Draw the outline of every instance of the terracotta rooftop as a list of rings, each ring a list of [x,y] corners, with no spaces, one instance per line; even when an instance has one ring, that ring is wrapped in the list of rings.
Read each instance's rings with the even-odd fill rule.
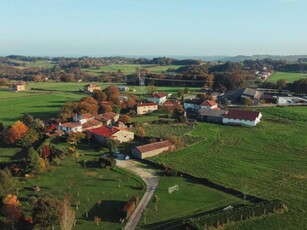
[[[118,115],[117,113],[112,112],[108,112],[106,113],[100,114],[96,116],[95,117],[96,120],[103,121],[107,121],[114,118],[114,117]]]
[[[87,119],[94,118],[92,117],[94,116],[89,113],[85,113],[87,114],[83,114],[77,115],[78,120],[79,119]]]
[[[136,105],[138,106],[137,107],[151,106],[157,106],[157,104],[155,103],[140,103]]]
[[[155,93],[151,94],[147,97],[152,98],[158,98],[167,97],[168,94],[164,93]]]
[[[105,137],[106,138],[110,137],[119,131],[119,129],[115,128],[114,127],[110,128],[106,126],[102,126],[102,127],[94,129],[89,130],[89,132],[99,136]]]
[[[87,123],[82,124],[83,129],[88,129],[92,127],[96,127],[97,126],[102,125],[102,122],[101,122],[97,120],[93,119],[86,122]]]
[[[80,122],[65,122],[67,123],[63,123],[59,124],[59,126],[71,128],[78,127],[82,126]]]
[[[211,107],[216,105],[218,104],[213,101],[198,99],[193,99],[191,100],[185,101],[185,103],[193,104],[203,106],[209,106]]]
[[[142,153],[158,149],[168,147],[174,147],[174,144],[168,140],[163,141],[157,142],[156,142],[140,146],[137,146],[136,149],[138,150]]]
[[[164,102],[163,105],[166,106],[173,106],[180,105],[180,102],[178,101],[172,101],[168,100]]]
[[[259,116],[260,112],[256,111],[238,110],[230,110],[224,114],[225,119],[226,118],[233,119],[247,120],[254,121]]]

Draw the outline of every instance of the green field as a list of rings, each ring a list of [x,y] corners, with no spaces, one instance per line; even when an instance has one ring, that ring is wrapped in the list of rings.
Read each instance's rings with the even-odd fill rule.
[[[132,195],[142,196],[144,185],[139,179],[134,179],[133,175],[116,171],[90,166],[84,168],[83,160],[87,160],[87,165],[91,161],[97,161],[97,157],[101,155],[101,152],[94,152],[87,148],[86,145],[81,145],[78,151],[82,156],[78,159],[71,156],[61,162],[59,166],[51,166],[50,170],[33,178],[29,179],[24,183],[19,183],[19,199],[23,200],[23,211],[30,210],[30,201],[34,199],[37,195],[46,194],[52,194],[62,200],[64,193],[70,193],[72,197],[71,201],[73,208],[77,209],[76,206],[79,203],[77,214],[77,224],[74,229],[82,230],[95,228],[94,216],[98,216],[102,219],[98,229],[121,229],[122,226],[119,222],[119,210]],[[40,185],[41,192],[34,192],[31,188],[35,185]],[[98,200],[102,201],[100,208],[96,204]],[[88,219],[85,218],[85,212],[88,212]]]
[[[296,108],[289,107],[285,108],[272,108],[262,109],[264,117],[262,122],[256,127],[237,127],[227,126],[205,123],[199,123],[196,128],[189,134],[204,137],[204,141],[181,150],[154,158],[155,161],[169,165],[175,168],[200,177],[204,177],[220,184],[240,190],[244,190],[251,194],[268,199],[281,199],[290,207],[290,212],[285,215],[272,216],[264,219],[244,222],[227,228],[232,229],[305,229],[306,218],[307,184],[307,140],[306,136],[307,120],[300,121],[301,114],[306,115],[307,107]]]
[[[150,226],[160,226],[159,229],[163,229],[163,224],[161,227],[162,222],[166,220],[173,220],[188,215],[192,215],[197,213],[211,210],[217,208],[223,208],[232,205],[238,205],[243,204],[243,200],[214,189],[180,177],[162,177],[158,188],[155,193],[160,199],[158,203],[158,211],[155,210],[155,205],[152,200],[147,207],[146,223],[147,227],[144,223],[144,215],[139,224],[140,228],[148,229],[150,224]],[[168,188],[175,185],[178,185],[179,191],[175,191],[171,194],[168,193]]]
[[[67,101],[77,100],[88,95],[80,92],[87,83],[61,83],[49,82],[47,83],[29,83],[26,87],[27,91],[21,92],[13,92],[8,90],[8,88],[0,88],[0,122],[7,124],[12,124],[17,120],[22,118],[22,116],[26,113],[38,118],[45,119],[56,117],[62,106]],[[172,93],[175,95],[182,87],[157,87],[158,91]],[[131,89],[135,89],[135,92],[128,92],[138,95],[147,93],[145,91],[141,92],[140,88],[136,86],[132,86]],[[110,85],[109,83],[97,83],[103,89]],[[39,90],[30,90],[33,88],[37,89]],[[195,88],[192,90],[197,90],[200,88]]]
[[[268,82],[277,82],[279,80],[285,80],[289,83],[291,83],[302,78],[307,78],[307,74],[294,73],[288,72],[275,72],[268,80]]]
[[[125,74],[129,74],[137,72],[136,71],[137,67],[139,67],[142,69],[146,69],[153,73],[161,73],[166,71],[169,69],[174,69],[174,70],[179,68],[183,66],[177,65],[162,66],[158,65],[148,65],[128,64],[109,64],[111,65],[102,66],[98,68],[84,68],[83,71],[86,72],[91,73],[96,75],[100,75],[102,73],[111,73],[120,71]]]

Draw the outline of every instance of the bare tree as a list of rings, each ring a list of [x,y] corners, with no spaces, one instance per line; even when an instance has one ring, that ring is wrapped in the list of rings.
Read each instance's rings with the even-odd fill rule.
[[[70,204],[70,194],[65,194],[64,197],[63,208],[62,212],[62,216],[60,220],[60,226],[62,230],[70,230],[73,228],[75,220],[76,213],[75,212],[71,207]]]

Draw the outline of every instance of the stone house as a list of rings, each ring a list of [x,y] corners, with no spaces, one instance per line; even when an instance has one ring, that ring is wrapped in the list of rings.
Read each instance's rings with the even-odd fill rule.
[[[114,127],[102,126],[102,127],[94,129],[88,130],[88,134],[94,136],[95,140],[100,143],[103,144],[106,142],[107,138],[111,138],[117,140],[121,143],[126,142],[128,142],[134,139],[134,133],[127,130],[121,129]]]
[[[163,140],[165,141],[156,142],[139,146],[136,147],[132,149],[132,154],[134,157],[139,159],[143,159],[159,155],[160,154],[167,151],[171,151],[175,150],[175,145],[171,142],[168,140]]]

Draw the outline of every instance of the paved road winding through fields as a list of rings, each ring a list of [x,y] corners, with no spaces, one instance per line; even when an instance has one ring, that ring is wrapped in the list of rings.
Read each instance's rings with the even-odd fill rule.
[[[146,184],[146,190],[136,209],[130,217],[124,229],[127,230],[134,230],[139,222],[143,211],[147,206],[147,205],[154,194],[155,191],[159,183],[159,178],[157,175],[157,170],[155,170],[141,163],[134,160],[118,160],[117,162],[117,166],[131,171],[141,177]]]

